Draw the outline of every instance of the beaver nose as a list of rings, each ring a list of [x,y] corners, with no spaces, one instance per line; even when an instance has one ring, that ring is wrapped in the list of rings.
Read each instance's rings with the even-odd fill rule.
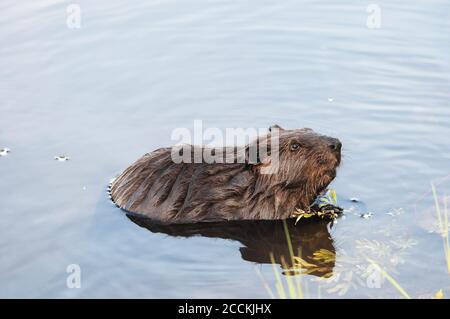
[[[342,147],[342,143],[337,139],[331,139],[331,140],[328,145],[331,150],[338,152],[340,152],[340,151]]]

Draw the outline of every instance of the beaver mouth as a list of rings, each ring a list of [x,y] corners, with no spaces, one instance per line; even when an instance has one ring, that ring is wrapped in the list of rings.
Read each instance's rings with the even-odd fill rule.
[[[342,157],[342,156],[340,152],[336,154],[336,158],[337,162],[335,168],[336,169],[340,165]]]
[[[326,176],[330,178],[330,183],[336,176],[336,168],[332,168],[334,169],[331,169],[325,172],[324,176]]]
[[[317,185],[316,192],[316,196],[320,195],[321,193],[325,191],[330,184],[336,177],[336,168],[338,167],[334,167],[324,172],[322,176],[323,176],[320,184]]]
[[[317,194],[319,194],[326,190],[326,189],[331,182],[333,181],[336,176],[336,168],[332,168],[334,169],[330,169],[324,172],[323,177],[322,183],[318,185],[317,190]]]

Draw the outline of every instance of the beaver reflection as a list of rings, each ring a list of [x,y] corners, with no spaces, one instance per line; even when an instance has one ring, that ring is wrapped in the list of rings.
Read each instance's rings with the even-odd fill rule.
[[[328,223],[322,220],[302,221],[295,225],[293,220],[286,220],[286,226],[294,255],[291,259],[290,251],[283,221],[277,220],[253,221],[238,221],[164,225],[156,223],[146,218],[131,215],[127,215],[129,219],[138,225],[147,229],[154,233],[162,233],[172,236],[179,236],[183,237],[200,236],[236,240],[244,245],[240,249],[242,260],[264,264],[274,262],[282,266],[285,276],[302,272],[317,276],[331,277],[335,262],[335,250],[331,236],[328,229]]]

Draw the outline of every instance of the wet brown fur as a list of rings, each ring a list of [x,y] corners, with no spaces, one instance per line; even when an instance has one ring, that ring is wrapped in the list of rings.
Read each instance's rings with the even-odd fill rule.
[[[235,148],[233,153],[235,157],[246,156],[245,163],[174,163],[171,156],[171,148],[162,148],[146,154],[125,170],[111,185],[110,192],[112,200],[121,208],[129,212],[144,216],[165,224],[203,222],[234,220],[260,220],[283,219],[290,217],[296,208],[307,209],[335,177],[341,158],[340,152],[341,144],[337,139],[317,134],[310,129],[281,130],[279,132],[279,171],[275,174],[262,174],[261,170],[271,164],[271,156],[259,156],[255,164],[250,161],[249,153],[250,145],[269,139],[271,133],[260,137],[244,148]],[[290,147],[296,142],[301,147],[294,151]],[[271,152],[269,140],[268,155]]]

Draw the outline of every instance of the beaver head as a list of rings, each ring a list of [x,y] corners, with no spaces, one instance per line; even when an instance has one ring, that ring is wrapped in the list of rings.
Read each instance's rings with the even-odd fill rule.
[[[339,139],[319,134],[308,128],[290,130],[284,129],[277,125],[270,127],[268,134],[257,139],[254,143],[267,143],[267,154],[259,157],[254,166],[254,170],[258,175],[257,188],[259,192],[266,192],[271,189],[279,195],[279,201],[283,201],[287,204],[291,202],[296,202],[296,207],[306,209],[314,200],[332,181],[336,176],[336,171],[341,161],[341,151],[342,145]],[[278,163],[271,169],[266,168],[272,166],[274,160],[272,134],[276,134],[278,138]],[[289,199],[294,192],[295,198]]]

